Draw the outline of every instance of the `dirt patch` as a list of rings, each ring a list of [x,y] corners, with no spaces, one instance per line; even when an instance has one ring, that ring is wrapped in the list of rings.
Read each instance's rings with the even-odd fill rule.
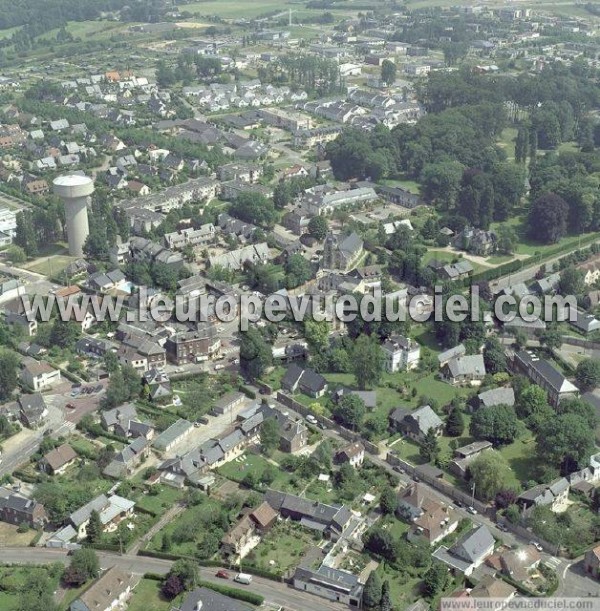
[[[182,28],[205,28],[210,27],[210,24],[206,23],[190,21],[191,22],[180,22],[176,23],[176,26]]]
[[[18,533],[17,531],[18,527],[0,521],[0,547],[27,547],[34,538],[36,534],[32,529],[25,533]]]

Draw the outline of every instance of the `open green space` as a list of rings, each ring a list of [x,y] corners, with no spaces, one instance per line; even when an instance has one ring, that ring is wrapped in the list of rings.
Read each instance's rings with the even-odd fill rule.
[[[170,508],[178,502],[182,497],[182,491],[178,489],[169,486],[155,485],[147,491],[140,491],[132,497],[139,508],[150,512],[156,515],[160,515],[166,510]]]
[[[129,611],[168,611],[183,601],[183,595],[181,595],[171,601],[164,599],[160,591],[161,585],[160,581],[148,579],[142,579],[135,588],[132,596],[127,607]]]
[[[260,481],[267,470],[274,478],[268,486],[278,490],[285,490],[289,488],[291,478],[289,473],[284,471],[261,455],[249,453],[247,453],[225,464],[218,469],[218,473],[226,478],[239,483],[248,477],[249,473],[256,481]]]
[[[294,5],[283,3],[279,0],[261,0],[259,3],[254,0],[214,0],[206,2],[195,2],[179,5],[180,10],[201,15],[216,15],[221,17],[238,18],[250,18],[274,11],[287,11],[289,7],[294,8]]]
[[[289,570],[297,566],[310,547],[318,545],[321,539],[320,535],[312,533],[295,522],[277,522],[273,528],[247,556],[245,562],[266,570],[284,574]]]
[[[42,274],[42,275],[55,277],[63,272],[64,270],[76,258],[65,255],[54,255],[46,258],[38,259],[33,263],[28,265],[27,269],[32,272]]]

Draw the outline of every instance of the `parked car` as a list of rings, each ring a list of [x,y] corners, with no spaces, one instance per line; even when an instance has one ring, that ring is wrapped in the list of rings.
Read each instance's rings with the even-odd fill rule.
[[[508,532],[508,530],[507,526],[503,523],[498,523],[497,526],[498,529],[503,532]]]
[[[228,572],[224,570],[219,570],[215,575],[216,577],[224,579],[229,579],[230,577],[230,576]]]
[[[454,500],[453,503],[457,508],[462,508],[463,506],[463,504],[458,500]]]
[[[535,547],[539,552],[541,552],[543,551],[543,547],[537,542],[532,540],[532,541],[528,542]]]
[[[476,515],[478,513],[477,511],[473,506],[469,506],[467,509],[467,511],[471,514]]]
[[[75,405],[71,403],[67,403],[66,406],[66,408],[71,409],[75,409]]]

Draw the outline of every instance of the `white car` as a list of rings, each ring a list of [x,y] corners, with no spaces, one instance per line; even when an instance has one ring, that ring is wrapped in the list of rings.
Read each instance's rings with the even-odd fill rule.
[[[469,506],[467,509],[467,511],[471,514],[476,515],[478,513],[477,511],[473,506]]]
[[[313,424],[317,424],[318,421],[317,420],[312,414],[310,414],[306,416],[306,420],[310,423]]]
[[[533,546],[540,552],[541,552],[543,551],[543,547],[537,542],[532,540],[528,543]]]

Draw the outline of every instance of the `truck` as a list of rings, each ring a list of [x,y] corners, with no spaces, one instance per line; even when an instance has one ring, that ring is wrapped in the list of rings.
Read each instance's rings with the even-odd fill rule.
[[[235,576],[234,581],[245,585],[249,585],[252,581],[252,575],[243,573],[239,573]]]

